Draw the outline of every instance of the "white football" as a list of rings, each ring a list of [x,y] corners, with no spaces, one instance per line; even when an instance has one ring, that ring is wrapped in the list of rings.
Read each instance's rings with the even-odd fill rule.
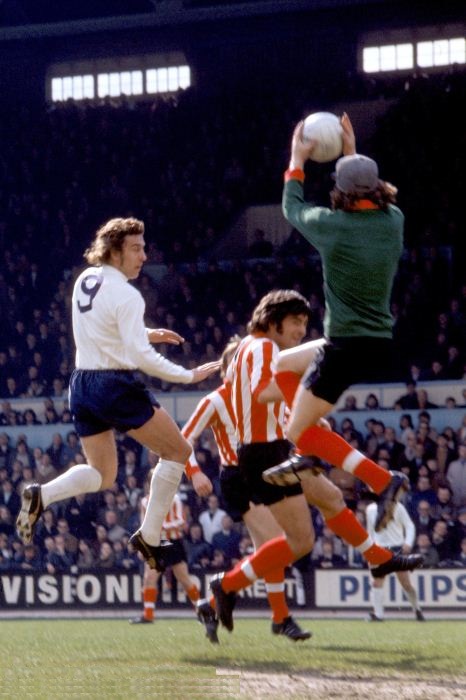
[[[311,156],[311,160],[321,163],[329,162],[336,159],[341,155],[343,147],[342,134],[342,127],[339,119],[335,114],[328,112],[318,112],[308,115],[304,121],[303,132],[303,137],[305,141],[312,139],[318,141]]]

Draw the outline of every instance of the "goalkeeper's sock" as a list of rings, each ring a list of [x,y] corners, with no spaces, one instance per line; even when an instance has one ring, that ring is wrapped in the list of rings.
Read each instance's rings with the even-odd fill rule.
[[[392,477],[390,472],[381,467],[354,448],[336,433],[317,426],[311,426],[303,431],[295,443],[301,454],[317,456],[332,465],[354,475],[372,488],[375,493],[379,494],[387,487]]]

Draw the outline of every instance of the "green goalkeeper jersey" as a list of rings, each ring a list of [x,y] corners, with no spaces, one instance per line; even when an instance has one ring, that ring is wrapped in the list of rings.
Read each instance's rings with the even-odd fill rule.
[[[404,215],[397,206],[389,205],[386,211],[378,209],[365,209],[349,212],[315,206],[304,201],[302,181],[291,178],[284,186],[282,206],[285,217],[318,251],[322,259],[325,303],[324,333],[326,337],[353,337],[368,336],[386,338],[392,338],[393,319],[390,312],[390,300],[393,283],[402,251]]]

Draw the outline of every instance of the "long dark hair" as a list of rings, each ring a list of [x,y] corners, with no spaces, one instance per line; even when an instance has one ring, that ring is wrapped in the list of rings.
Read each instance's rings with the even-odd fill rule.
[[[308,302],[303,295],[294,290],[273,290],[264,296],[254,310],[250,321],[247,326],[248,333],[261,332],[267,332],[271,324],[276,324],[279,333],[282,329],[281,323],[287,315],[306,315],[309,319],[310,313],[310,307]]]
[[[395,186],[388,182],[379,179],[377,188],[373,191],[362,196],[352,193],[347,194],[343,192],[336,187],[330,192],[331,205],[334,210],[338,209],[348,212],[354,211],[357,207],[357,202],[362,199],[368,200],[374,203],[381,210],[386,211],[389,204],[395,204],[398,190]]]

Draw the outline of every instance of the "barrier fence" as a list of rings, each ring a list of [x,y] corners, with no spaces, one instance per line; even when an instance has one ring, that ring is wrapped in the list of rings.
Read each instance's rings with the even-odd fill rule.
[[[45,610],[108,609],[115,607],[123,609],[132,608],[141,604],[141,576],[136,572],[122,572],[118,569],[53,575],[46,573],[33,573],[13,572],[0,574],[0,618],[3,611]],[[329,570],[317,570],[298,577],[286,577],[286,593],[291,607],[305,607],[312,610],[370,608],[370,575],[367,569],[333,569]],[[417,590],[420,604],[426,609],[446,609],[466,612],[466,568],[420,570],[413,572],[412,579]],[[260,608],[268,606],[264,582],[260,579],[239,594],[237,608]],[[174,582],[171,588],[161,585],[157,608],[180,609],[191,606],[182,588]],[[396,577],[392,574],[387,579],[385,586],[385,608],[410,608]],[[207,594],[209,581],[213,573],[193,573],[203,595]]]

